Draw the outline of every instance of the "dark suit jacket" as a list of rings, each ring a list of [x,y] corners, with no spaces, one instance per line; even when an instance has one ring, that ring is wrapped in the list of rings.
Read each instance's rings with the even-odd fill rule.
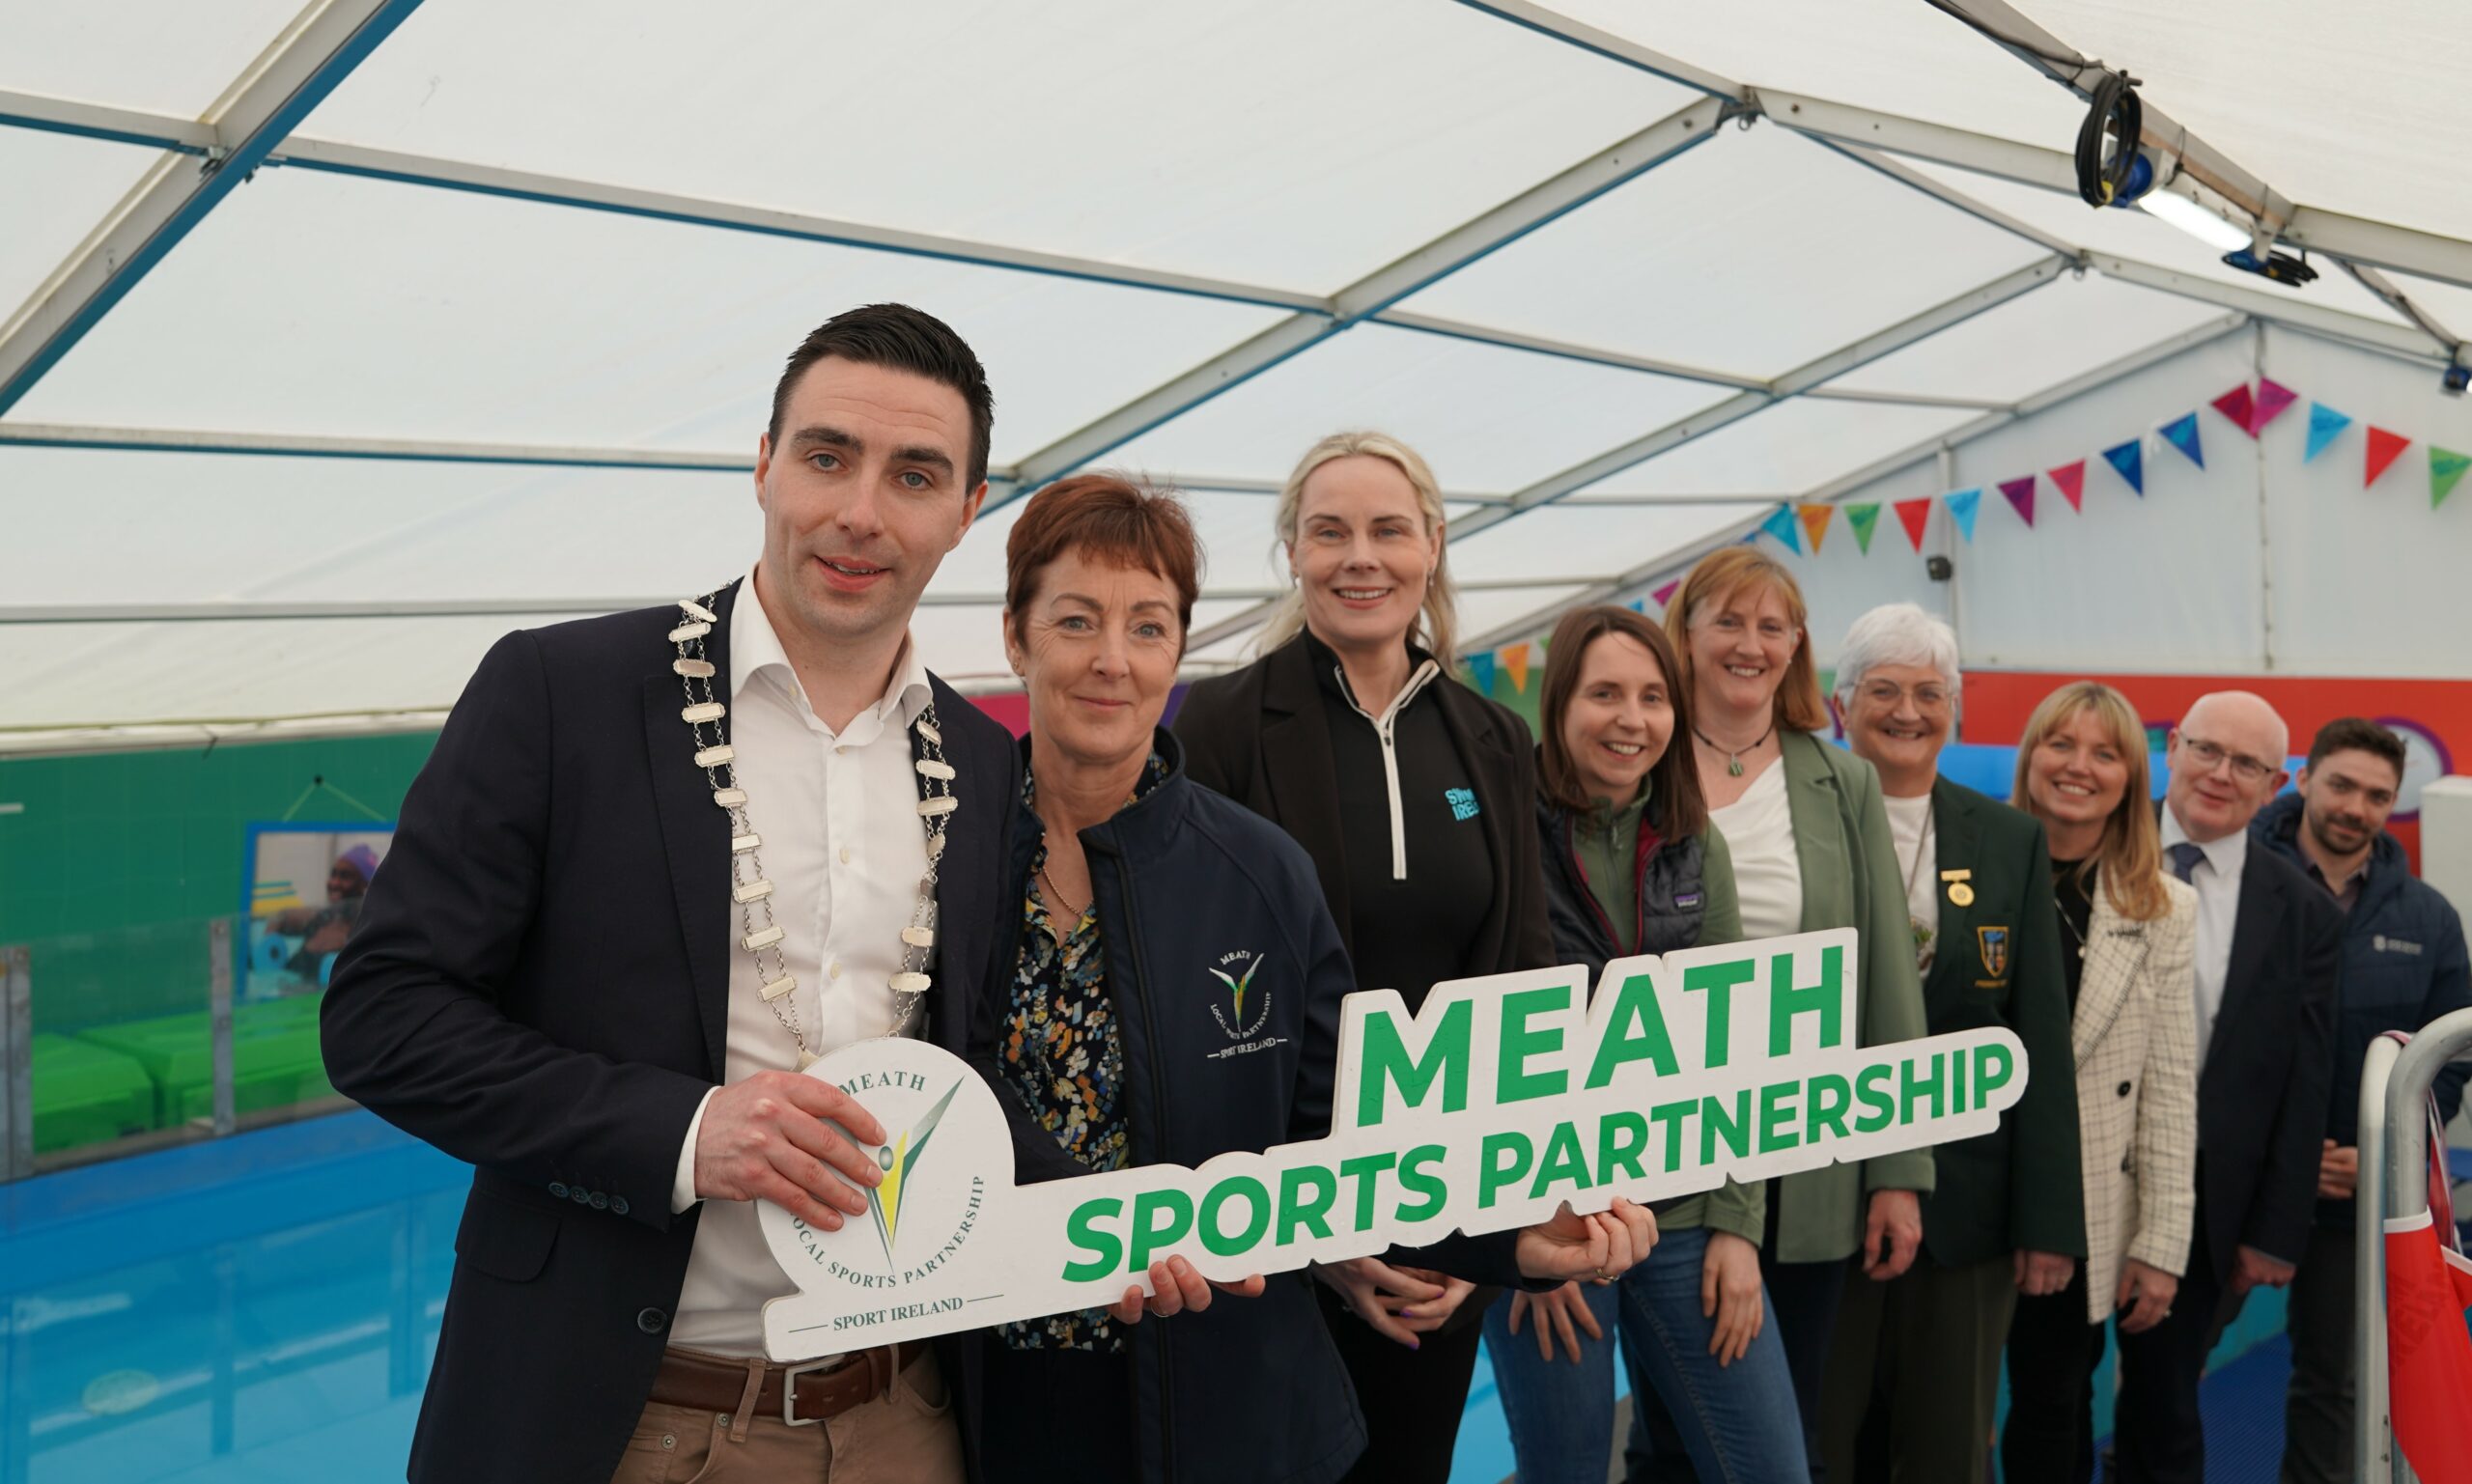
[[[725,1014],[735,921],[729,891],[729,822],[692,760],[667,630],[681,620],[676,608],[644,610],[506,635],[485,657],[407,797],[390,852],[333,975],[323,1015],[325,1064],[335,1085],[398,1127],[476,1166],[442,1330],[408,1467],[413,1480],[602,1483],[614,1471],[653,1383],[703,1207],[672,1217],[669,1195],[686,1131],[701,1097],[724,1078]],[[941,938],[926,1034],[957,1053],[965,1049],[971,996],[985,974],[1004,840],[1019,784],[1015,750],[1005,730],[937,681],[935,696],[959,800],[940,879]],[[721,595],[706,650],[728,695],[731,589]]]
[[[2296,1264],[2305,1252],[2312,1225],[2332,1067],[2332,1028],[2343,942],[2343,916],[2330,898],[2288,860],[2253,840],[2246,854],[2223,997],[2205,1054],[2198,1095],[2200,1231],[2216,1273],[2228,1276],[2238,1245]]]
[[[1922,1197],[1924,1241],[1934,1261],[1952,1266],[2002,1258],[2018,1247],[2084,1258],[2086,1246],[2070,1012],[2062,955],[2067,950],[2054,904],[2043,826],[2031,816],[1942,778],[1932,790],[1939,921],[1933,963],[1923,983],[1925,1011],[1932,1035],[2006,1025],[2025,1044],[2028,1073],[2025,1093],[1993,1133],[1936,1147],[1936,1189]],[[1966,871],[1973,901],[1960,906],[1949,896],[1951,871]]]
[[[1354,958],[1344,845],[1339,833],[1336,770],[1307,646],[1301,636],[1241,670],[1200,681],[1189,692],[1172,730],[1186,749],[1189,776],[1279,825],[1311,854],[1332,914]],[[1536,795],[1532,742],[1521,717],[1445,675],[1428,687],[1474,779],[1487,849],[1497,864],[1494,892],[1465,972],[1476,976],[1553,965],[1557,961],[1532,819]]]

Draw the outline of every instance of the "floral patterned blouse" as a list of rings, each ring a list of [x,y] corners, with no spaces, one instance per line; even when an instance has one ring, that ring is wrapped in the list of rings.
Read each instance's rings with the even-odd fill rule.
[[[1044,841],[1037,849],[1023,902],[1021,943],[1001,1050],[1005,1075],[1036,1118],[1069,1156],[1094,1172],[1123,1168],[1129,1156],[1128,1132],[1119,1109],[1124,1062],[1119,1027],[1106,985],[1105,957],[1093,901],[1068,928],[1049,913],[1035,887],[1048,856]],[[1002,1341],[1015,1349],[1072,1349],[1118,1353],[1127,1347],[1125,1331],[1104,1307],[1000,1325]],[[1166,777],[1166,762],[1154,752],[1129,803],[1145,796]],[[1025,771],[1022,802],[1034,807],[1034,782]]]

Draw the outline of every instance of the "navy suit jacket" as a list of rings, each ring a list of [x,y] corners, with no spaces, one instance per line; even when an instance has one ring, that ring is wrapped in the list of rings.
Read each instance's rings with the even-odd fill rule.
[[[682,620],[665,607],[510,633],[484,658],[407,797],[394,841],[333,974],[322,1020],[327,1069],[335,1086],[397,1126],[474,1166],[446,1312],[407,1470],[413,1481],[603,1484],[614,1472],[653,1384],[703,1206],[673,1217],[668,1198],[686,1131],[704,1093],[723,1079],[730,954],[729,818],[693,763],[667,630]],[[933,688],[959,800],[940,876],[940,942],[925,1034],[957,1053],[967,1049],[971,995],[985,976],[1019,765],[1007,731],[939,681]],[[712,604],[720,617],[706,641],[717,696],[729,694],[728,621],[736,585]],[[948,1371],[968,1426],[969,1378],[957,1345]]]

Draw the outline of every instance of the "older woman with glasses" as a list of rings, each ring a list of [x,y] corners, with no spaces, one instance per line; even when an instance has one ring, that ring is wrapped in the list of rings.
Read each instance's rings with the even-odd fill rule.
[[[1932,1035],[2005,1025],[2019,1036],[2031,1071],[2025,1094],[1992,1133],[1936,1148],[1936,1187],[1923,1198],[1923,1247],[1911,1270],[1889,1282],[1852,1284],[1842,1303],[1823,1388],[1823,1447],[1833,1480],[1886,1479],[1895,1471],[1922,1479],[1979,1480],[1985,1476],[2003,1351],[2017,1297],[2054,1295],[2066,1285],[2085,1247],[2066,985],[2043,827],[2035,818],[1939,775],[1939,756],[1954,731],[1960,688],[1956,639],[1949,626],[1909,602],[1874,608],[1855,621],[1839,652],[1835,698],[1850,749],[1878,772]]]
[[[1197,1166],[1215,1156],[1320,1137],[1330,1128],[1340,1002],[1356,982],[1308,856],[1277,826],[1185,777],[1181,745],[1158,726],[1180,661],[1198,583],[1199,553],[1188,517],[1173,499],[1105,474],[1063,480],[1031,497],[1009,536],[1003,643],[1026,692],[1030,719],[1004,900],[1016,904],[970,1036],[972,1058],[1009,1105],[1019,1178],[1028,1182],[1160,1162]],[[1150,1267],[1151,1298],[1133,1287],[1113,1306],[998,1326],[978,1346],[981,1470],[988,1479],[1335,1480],[1365,1447],[1365,1424],[1305,1273],[1251,1278],[1219,1300],[1180,1255]],[[1654,1231],[1646,1210],[1619,1202],[1612,1214],[1561,1218],[1506,1239],[1522,1274],[1547,1281],[1627,1267]],[[1249,952],[1259,997],[1235,1011],[1195,990],[1202,965],[1228,963],[1231,949]]]
[[[2105,1350],[2104,1322],[2118,1309],[2123,1335],[2149,1332],[2170,1314],[2191,1249],[2197,1135],[2194,988],[2195,892],[2163,870],[2156,818],[2149,801],[2145,730],[2126,699],[2106,686],[2081,681],[2057,689],[2036,708],[2019,744],[2013,798],[2044,826],[2052,858],[2050,886],[2063,936],[2062,965],[2071,1010],[2087,1261],[2059,1292],[2019,1298],[2007,1348],[2012,1403],[2001,1442],[2002,1472],[2009,1484],[2083,1484],[2093,1476],[2092,1377]]]

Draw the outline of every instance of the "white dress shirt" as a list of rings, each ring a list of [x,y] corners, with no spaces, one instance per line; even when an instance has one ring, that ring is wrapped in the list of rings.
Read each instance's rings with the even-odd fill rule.
[[[2236,928],[2240,884],[2249,846],[2249,832],[2245,827],[2199,847],[2204,854],[2193,869],[2190,883],[2197,893],[2198,907],[2194,960],[2194,1010],[2198,1075],[2202,1078],[2215,1023],[2224,999],[2230,956]],[[2169,871],[2171,847],[2190,839],[2168,804],[2161,812],[2161,848],[2165,854],[2164,868]]]
[[[900,966],[900,931],[911,922],[927,859],[908,728],[931,700],[928,674],[906,637],[887,692],[836,734],[817,717],[760,601],[752,573],[741,586],[731,613],[726,728],[764,874],[774,883],[773,919],[787,930],[779,950],[798,986],[789,995],[809,1046],[819,1053],[888,1032],[896,1000],[887,980]],[[670,1336],[672,1343],[733,1356],[762,1353],[761,1304],[797,1289],[769,1252],[751,1202],[716,1199],[701,1216]],[[740,909],[731,906],[725,1078],[733,1085],[761,1071],[798,1069],[798,1044],[762,999],[755,958],[739,945]],[[673,1213],[694,1203],[693,1156],[704,1109],[700,1105],[680,1154],[672,1195]],[[690,769],[683,723],[675,766]]]
[[[1742,927],[1747,940],[1800,933],[1803,893],[1782,756],[1768,767],[1733,804],[1710,811],[1711,822],[1719,828],[1732,858]]]
[[[1907,896],[1910,919],[1932,936],[1917,949],[1918,966],[1926,971],[1936,955],[1940,884],[1936,865],[1936,821],[1931,793],[1906,798],[1883,796],[1883,803],[1890,823],[1894,847]]]

